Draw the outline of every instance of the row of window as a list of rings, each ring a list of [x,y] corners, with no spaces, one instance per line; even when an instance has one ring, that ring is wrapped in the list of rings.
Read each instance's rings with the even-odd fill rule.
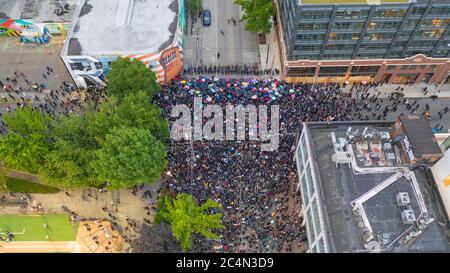
[[[325,252],[324,236],[324,232],[322,232],[322,226],[320,221],[319,208],[317,202],[317,198],[315,194],[314,183],[309,156],[306,144],[306,139],[304,133],[300,139],[300,146],[297,151],[297,162],[299,169],[299,175],[301,183],[301,193],[303,202],[302,203],[306,217],[308,240],[311,247],[311,252]]]
[[[161,63],[164,67],[166,66],[176,59],[176,52],[174,51],[172,51],[168,56],[164,57],[161,59]]]
[[[370,18],[389,19],[400,19],[404,17],[407,12],[407,8],[398,8],[394,9],[386,8],[378,8],[380,9],[375,9]],[[368,17],[370,10],[366,9],[351,8],[349,9],[340,9],[336,10],[335,16],[337,20],[344,19],[365,19]],[[306,9],[301,11],[299,15],[301,19],[308,20],[322,20],[331,17],[332,13],[332,9],[314,10],[308,10]],[[427,15],[429,17],[439,17],[448,16],[450,13],[450,7],[446,6],[440,7],[432,7]],[[411,13],[411,16],[420,18],[425,12],[427,7],[422,7],[414,7]]]
[[[380,66],[353,66],[350,72],[352,76],[375,75],[379,72]],[[341,66],[339,67],[321,67],[319,71],[319,76],[345,76],[348,70],[348,66]],[[287,73],[290,76],[301,76],[306,77],[315,75],[316,67],[289,67]],[[386,66],[386,71],[392,71],[398,68],[403,71],[414,71],[426,69],[426,65],[403,65],[399,66],[391,65]],[[431,65],[430,68],[431,71],[436,71],[439,65]]]

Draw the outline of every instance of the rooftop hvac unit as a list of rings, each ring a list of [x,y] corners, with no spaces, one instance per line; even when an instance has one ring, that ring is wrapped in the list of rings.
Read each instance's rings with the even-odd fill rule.
[[[393,153],[387,153],[387,156],[389,160],[395,160],[396,158],[395,154]]]
[[[402,220],[404,224],[413,224],[416,220],[415,214],[413,210],[403,210],[401,214]]]
[[[399,192],[396,196],[396,198],[398,206],[406,206],[410,204],[410,200],[409,195],[407,192]]]
[[[392,146],[390,143],[387,142],[383,144],[383,149],[386,150],[391,150]]]
[[[335,164],[340,164],[351,163],[352,159],[352,157],[350,153],[348,152],[344,152],[338,151],[332,155],[332,160],[337,163]]]
[[[380,138],[383,140],[387,140],[391,138],[390,137],[389,132],[381,132],[380,134]]]

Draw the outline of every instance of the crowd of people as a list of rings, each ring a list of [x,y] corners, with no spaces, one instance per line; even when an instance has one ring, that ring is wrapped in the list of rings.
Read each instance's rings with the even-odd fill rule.
[[[401,114],[421,114],[430,120],[442,119],[449,111],[448,106],[441,109],[431,108],[428,102],[412,101],[401,96],[401,91],[382,98],[379,93],[367,91],[372,88],[377,88],[378,84],[367,84],[341,85],[337,83],[325,84],[292,84],[274,79],[258,79],[212,78],[204,76],[190,79],[179,77],[161,86],[161,91],[154,100],[168,119],[173,122],[170,113],[174,106],[182,104],[193,107],[194,97],[201,97],[204,104],[218,104],[224,108],[227,104],[240,105],[280,105],[280,144],[278,150],[271,152],[261,151],[259,141],[168,141],[168,155],[169,165],[163,177],[162,189],[169,190],[172,194],[191,193],[200,204],[210,198],[221,204],[225,229],[216,231],[221,235],[219,240],[202,245],[200,251],[251,252],[280,252],[303,251],[306,238],[300,214],[300,195],[296,188],[297,176],[293,154],[296,140],[301,132],[302,122],[313,121],[375,120],[392,119]],[[17,72],[12,76],[0,82],[0,91],[2,107],[9,111],[27,104],[53,115],[58,113],[67,114],[84,110],[84,99],[97,103],[106,98],[102,88],[96,88],[85,91],[78,90],[70,83],[63,82],[58,90],[48,90],[44,83],[31,83],[23,73]],[[134,231],[137,226],[133,220],[127,218],[127,228]],[[52,76],[52,69],[48,66],[43,75],[44,80]],[[152,204],[146,207],[147,215],[152,214],[156,207]],[[86,220],[63,207],[77,221]],[[112,211],[105,208],[111,222],[115,221]],[[153,199],[149,190],[143,192],[143,198]],[[6,131],[5,124],[1,120],[0,131]],[[435,128],[443,130],[443,125],[436,124]],[[136,196],[138,189],[133,187],[132,194]]]
[[[178,78],[163,86],[156,102],[170,121],[175,121],[170,116],[171,109],[176,105],[184,104],[193,108],[194,97],[201,97],[204,104],[217,104],[223,107],[228,104],[239,105],[271,105],[276,104],[280,106],[280,146],[276,152],[261,152],[258,141],[197,141],[171,142],[168,146],[169,165],[166,177],[167,181],[161,185],[174,194],[183,192],[192,194],[200,203],[210,198],[220,203],[223,207],[225,230],[219,231],[221,238],[214,246],[219,251],[242,252],[255,252],[302,251],[306,235],[301,225],[299,192],[295,190],[298,180],[293,155],[295,140],[301,133],[302,121],[330,121],[392,119],[399,115],[431,110],[428,104],[421,105],[416,100],[413,104],[395,92],[386,98],[380,98],[380,93],[369,94],[368,89],[375,88],[380,84],[357,84],[348,86],[337,84],[290,84],[283,81],[264,79],[222,79],[201,77],[191,79]]]
[[[42,82],[31,82],[23,72],[14,72],[14,74],[4,79],[0,79],[0,133],[6,131],[5,123],[1,119],[2,113],[9,112],[18,107],[22,107],[26,105],[31,105],[34,109],[38,109],[45,113],[52,115],[62,114],[67,116],[70,113],[76,112],[77,113],[84,111],[85,103],[83,102],[90,101],[97,105],[101,101],[105,99],[106,95],[103,88],[96,87],[85,90],[78,89],[75,85],[69,82],[62,81],[59,88],[53,90],[48,88],[46,81],[52,77],[54,72],[52,67],[47,66],[42,76]]]

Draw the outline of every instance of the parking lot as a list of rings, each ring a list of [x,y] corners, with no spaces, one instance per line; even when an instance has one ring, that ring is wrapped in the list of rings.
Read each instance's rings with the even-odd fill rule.
[[[1,62],[0,69],[0,79],[5,84],[5,79],[14,75],[15,71],[24,73],[27,78],[30,82],[43,83],[50,89],[55,89],[59,87],[63,81],[72,82],[71,78],[64,65],[60,57],[60,53],[64,42],[64,38],[52,38],[51,42],[47,45],[29,44],[22,44],[17,37],[0,37],[0,58]],[[46,80],[42,74],[46,72],[46,66],[50,66],[54,71]]]

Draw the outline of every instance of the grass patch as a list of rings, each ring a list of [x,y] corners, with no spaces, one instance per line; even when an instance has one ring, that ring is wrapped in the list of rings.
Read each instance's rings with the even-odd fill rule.
[[[36,183],[25,180],[17,179],[9,177],[6,177],[6,187],[9,192],[16,193],[55,193],[59,192],[59,189],[54,187],[49,186]]]
[[[75,241],[76,239],[78,225],[74,226],[70,224],[68,215],[0,215],[0,233],[4,238],[6,237],[3,233],[7,232],[16,233],[20,233],[14,235],[14,241]],[[43,227],[48,224],[47,228]]]

